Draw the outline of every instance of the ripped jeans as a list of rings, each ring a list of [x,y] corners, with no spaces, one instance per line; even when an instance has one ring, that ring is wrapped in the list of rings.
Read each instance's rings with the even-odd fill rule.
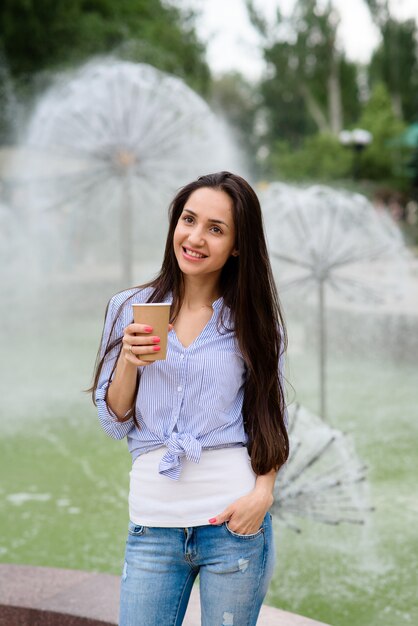
[[[118,626],[178,626],[182,624],[194,581],[199,573],[202,626],[255,626],[274,568],[274,550],[271,515],[267,513],[258,532],[251,535],[238,535],[228,528],[227,523],[217,527],[212,525],[184,528],[164,528],[144,527],[130,523],[121,586],[120,621]]]

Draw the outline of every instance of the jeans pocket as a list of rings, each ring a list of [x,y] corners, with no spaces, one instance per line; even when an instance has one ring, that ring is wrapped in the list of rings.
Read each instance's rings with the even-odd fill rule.
[[[128,531],[129,535],[134,536],[139,536],[143,535],[145,531],[145,527],[134,523],[130,521],[129,522]]]
[[[224,526],[227,532],[234,537],[239,539],[246,540],[251,540],[257,538],[263,534],[264,532],[264,526],[262,525],[256,533],[250,534],[245,535],[237,533],[230,529],[228,522],[224,522]]]

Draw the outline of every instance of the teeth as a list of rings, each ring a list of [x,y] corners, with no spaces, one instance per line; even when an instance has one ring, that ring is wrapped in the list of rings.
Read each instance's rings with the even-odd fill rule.
[[[185,247],[186,253],[190,256],[192,256],[198,258],[204,258],[205,255],[202,255],[186,248]]]

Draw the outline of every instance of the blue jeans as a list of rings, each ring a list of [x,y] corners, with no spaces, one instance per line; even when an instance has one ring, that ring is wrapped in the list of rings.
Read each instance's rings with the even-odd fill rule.
[[[274,565],[274,550],[271,515],[267,513],[258,532],[251,535],[238,535],[229,529],[227,523],[220,526],[209,525],[186,528],[143,527],[130,523],[121,585],[120,626],[178,626],[182,624],[194,581],[199,573],[202,626],[254,626],[273,573]]]

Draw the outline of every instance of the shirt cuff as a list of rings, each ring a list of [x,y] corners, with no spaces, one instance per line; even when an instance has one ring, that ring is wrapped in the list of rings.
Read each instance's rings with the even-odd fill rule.
[[[97,405],[99,419],[103,428],[107,434],[114,438],[121,439],[127,435],[134,425],[133,413],[129,420],[121,421],[119,419],[109,407],[106,401],[107,390],[110,383],[106,382],[104,385],[96,390],[95,398]],[[134,412],[130,408],[123,417],[125,417]]]

